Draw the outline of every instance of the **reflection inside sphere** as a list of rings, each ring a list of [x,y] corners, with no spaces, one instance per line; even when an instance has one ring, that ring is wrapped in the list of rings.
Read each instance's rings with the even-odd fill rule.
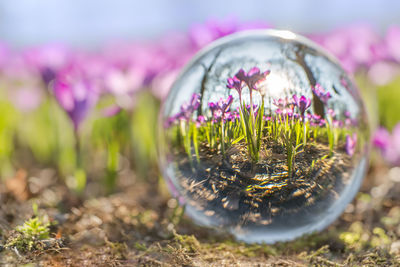
[[[334,59],[305,39],[275,31],[254,31],[222,39],[204,50],[189,64],[175,83],[161,111],[162,128],[161,141],[161,167],[173,193],[186,205],[187,213],[200,224],[228,229],[240,239],[250,242],[272,242],[292,239],[305,233],[323,229],[337,217],[352,199],[357,191],[365,171],[369,133],[363,105],[356,89],[346,74]]]

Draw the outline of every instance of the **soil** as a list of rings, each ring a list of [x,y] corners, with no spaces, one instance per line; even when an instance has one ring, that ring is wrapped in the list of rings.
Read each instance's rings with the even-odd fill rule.
[[[38,203],[38,213],[49,220],[57,223],[51,229],[51,237],[58,242],[36,251],[26,252],[4,249],[0,253],[0,266],[17,266],[30,263],[30,266],[400,266],[400,168],[389,168],[376,160],[364,182],[361,192],[339,219],[326,230],[289,242],[272,245],[254,244],[246,244],[236,241],[229,235],[195,225],[185,216],[181,217],[182,210],[168,193],[163,182],[150,177],[158,177],[157,172],[149,172],[150,179],[144,180],[129,174],[120,181],[117,191],[111,195],[86,194],[82,197],[70,191],[63,180],[52,169],[39,169],[21,170],[16,177],[10,177],[9,182],[0,184],[0,244],[4,245],[12,234],[14,228],[33,216],[32,203]],[[92,178],[87,190],[94,190],[99,181]]]
[[[332,202],[336,200],[345,186],[349,182],[351,171],[351,159],[344,151],[338,150],[333,152],[328,158],[330,148],[322,143],[308,144],[297,153],[292,177],[289,176],[285,148],[273,140],[265,138],[260,153],[260,160],[254,164],[249,161],[246,144],[242,142],[234,145],[222,155],[219,150],[215,151],[203,143],[200,147],[200,158],[199,163],[191,163],[186,155],[182,152],[176,156],[179,162],[177,174],[180,185],[187,194],[188,204],[192,206],[198,211],[202,211],[218,224],[226,226],[234,226],[247,227],[270,224],[275,220],[280,220],[281,225],[292,216],[298,217],[302,214],[318,213],[327,209]]]

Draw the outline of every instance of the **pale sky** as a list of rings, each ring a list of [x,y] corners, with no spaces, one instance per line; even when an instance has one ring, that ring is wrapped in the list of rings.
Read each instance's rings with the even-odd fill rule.
[[[114,39],[134,39],[154,37],[169,31],[187,29],[191,24],[204,22],[208,18],[225,18],[229,16],[234,16],[244,21],[261,20],[270,22],[280,29],[287,29],[302,33],[306,32],[323,31],[355,22],[367,22],[376,26],[378,30],[383,30],[389,25],[395,24],[400,25],[400,0],[304,0],[300,1],[294,0],[264,1],[260,0],[191,0],[148,0],[144,1],[132,0],[17,0],[0,0],[0,38],[18,46],[44,43],[49,42],[65,42],[75,45],[92,46]]]

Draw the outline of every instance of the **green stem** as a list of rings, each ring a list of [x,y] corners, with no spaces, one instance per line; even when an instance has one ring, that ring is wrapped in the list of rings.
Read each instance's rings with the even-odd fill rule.
[[[224,128],[223,117],[224,113],[221,118],[221,145],[222,153],[225,157],[225,135]]]
[[[107,147],[108,145],[108,152],[107,150],[108,155],[107,160],[107,171],[105,183],[106,183],[106,188],[108,192],[109,193],[113,192],[116,186],[117,174],[119,163],[119,155],[120,147],[119,143],[115,140],[111,140],[113,141],[108,142]]]
[[[76,190],[78,194],[82,194],[86,186],[87,179],[85,170],[83,168],[83,160],[82,149],[80,139],[80,137],[77,128],[74,132],[75,138],[76,163],[75,176],[74,174],[76,184],[74,189]]]
[[[307,134],[306,129],[307,131],[306,126],[307,128],[306,124],[306,120],[304,115],[303,117],[303,147],[305,147],[307,140],[307,136],[306,136]]]

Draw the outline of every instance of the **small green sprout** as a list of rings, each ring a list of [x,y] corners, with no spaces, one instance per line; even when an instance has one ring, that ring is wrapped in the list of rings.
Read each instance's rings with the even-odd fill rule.
[[[5,248],[14,248],[20,251],[31,251],[36,250],[40,248],[40,242],[44,240],[49,239],[50,233],[50,223],[46,223],[38,217],[34,217],[24,222],[23,226],[17,226],[15,229],[16,234],[11,238],[7,242]]]

